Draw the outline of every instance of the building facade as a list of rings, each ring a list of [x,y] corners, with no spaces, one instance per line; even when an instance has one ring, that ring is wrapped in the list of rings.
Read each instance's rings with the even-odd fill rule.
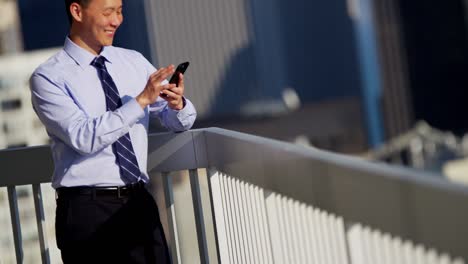
[[[59,50],[56,48],[44,50],[0,56],[0,117],[1,115],[0,128],[0,148],[17,147],[48,144],[48,136],[43,126],[32,108],[29,85],[29,79],[34,69]]]
[[[22,39],[19,28],[20,26],[18,12],[17,8],[17,4],[15,0],[0,0],[0,54],[7,53],[13,53],[18,52],[22,50]]]

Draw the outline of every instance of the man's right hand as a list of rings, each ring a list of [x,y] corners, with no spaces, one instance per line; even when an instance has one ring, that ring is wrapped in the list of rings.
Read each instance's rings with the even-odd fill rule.
[[[174,65],[170,65],[164,68],[160,68],[149,77],[147,84],[145,88],[136,98],[137,101],[143,109],[147,106],[155,102],[159,96],[161,91],[167,89],[171,89],[177,86],[174,84],[166,84],[162,85],[162,82],[168,78],[168,77],[174,73],[175,69]]]

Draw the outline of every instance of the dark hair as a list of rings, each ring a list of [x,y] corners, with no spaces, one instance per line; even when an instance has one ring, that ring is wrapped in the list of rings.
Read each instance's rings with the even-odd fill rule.
[[[76,3],[77,3],[83,7],[87,7],[89,3],[92,0],[65,0],[65,6],[67,15],[69,20],[69,24],[71,25],[73,20],[72,21],[72,16],[70,12],[70,5],[75,2]]]

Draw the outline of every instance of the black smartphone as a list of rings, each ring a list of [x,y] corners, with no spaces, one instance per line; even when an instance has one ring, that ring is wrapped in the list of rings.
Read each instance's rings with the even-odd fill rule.
[[[177,67],[174,73],[169,81],[169,83],[178,85],[179,83],[179,75],[180,73],[184,74],[189,65],[189,64],[188,60],[187,62],[180,63]]]

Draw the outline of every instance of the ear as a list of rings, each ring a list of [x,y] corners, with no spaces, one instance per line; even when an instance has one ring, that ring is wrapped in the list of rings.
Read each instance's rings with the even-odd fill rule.
[[[74,2],[70,4],[70,12],[74,20],[78,21],[76,22],[81,22],[82,20],[82,8],[78,3]]]

